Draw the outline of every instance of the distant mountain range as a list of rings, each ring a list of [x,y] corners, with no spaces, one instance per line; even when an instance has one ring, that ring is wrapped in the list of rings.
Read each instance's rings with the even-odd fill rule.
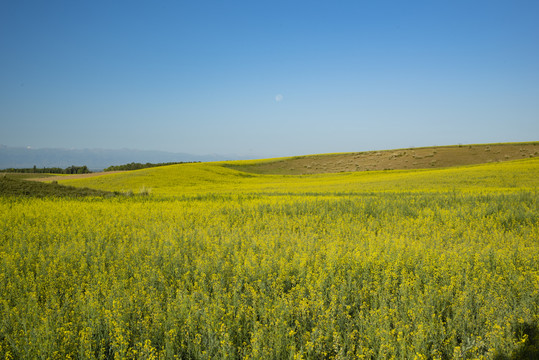
[[[112,165],[119,165],[133,162],[144,163],[182,162],[231,160],[239,158],[238,156],[208,155],[196,155],[184,153],[177,153],[161,151],[153,151],[122,149],[118,150],[98,149],[78,149],[44,148],[39,149],[20,147],[9,147],[4,145],[0,145],[0,169],[13,168],[32,168],[34,165],[39,168],[48,167],[56,167],[65,168],[72,165],[81,166],[86,165],[91,171],[98,171]]]

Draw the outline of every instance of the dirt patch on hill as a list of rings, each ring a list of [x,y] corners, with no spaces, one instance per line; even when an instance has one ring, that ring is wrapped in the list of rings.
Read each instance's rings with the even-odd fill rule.
[[[303,156],[250,165],[226,165],[232,168],[247,172],[262,174],[285,174],[294,175],[362,171],[436,168],[506,161],[539,156],[539,142],[526,143],[465,145],[430,147],[337,154]]]

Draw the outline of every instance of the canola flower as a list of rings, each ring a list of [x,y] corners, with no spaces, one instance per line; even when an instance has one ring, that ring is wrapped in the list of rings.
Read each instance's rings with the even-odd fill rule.
[[[255,176],[209,164],[190,164],[122,174],[82,181],[80,185],[112,190],[135,189],[141,184],[152,188],[151,196],[126,198],[44,199],[13,197],[0,198],[0,357],[8,359],[62,358],[91,359],[456,359],[464,358],[487,359],[514,353],[533,342],[521,329],[539,324],[539,215],[537,185],[539,162],[532,160],[434,171],[384,172],[314,176]]]
[[[58,181],[62,184],[111,191],[129,191],[137,193],[144,189],[151,189],[151,195],[168,196],[194,196],[224,194],[260,195],[293,194],[317,195],[340,194],[361,194],[371,192],[434,192],[454,190],[459,191],[499,191],[508,192],[516,190],[535,190],[538,185],[537,174],[539,166],[539,157],[525,160],[441,169],[401,170],[310,175],[262,175],[246,173],[228,168],[225,165],[244,162],[182,164],[111,174],[93,178]]]

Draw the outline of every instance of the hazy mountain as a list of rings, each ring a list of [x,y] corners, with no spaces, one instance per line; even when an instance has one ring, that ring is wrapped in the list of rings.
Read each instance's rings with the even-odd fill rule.
[[[35,166],[39,168],[46,167],[59,167],[64,168],[73,165],[80,166],[85,165],[92,170],[101,170],[112,165],[119,165],[133,162],[144,163],[180,162],[203,161],[212,161],[229,160],[239,158],[236,156],[210,155],[198,155],[158,151],[133,150],[129,149],[114,150],[100,149],[64,149],[44,148],[38,149],[19,147],[11,147],[0,145],[0,169],[11,168],[29,168]]]

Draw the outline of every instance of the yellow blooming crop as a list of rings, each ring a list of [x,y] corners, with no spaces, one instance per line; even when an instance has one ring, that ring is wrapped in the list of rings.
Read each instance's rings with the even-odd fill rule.
[[[144,187],[153,189],[150,196],[76,199],[0,197],[0,357],[18,359],[53,358],[102,359],[391,359],[489,358],[532,350],[533,334],[539,323],[539,179],[539,160],[531,160],[439,170],[369,172],[300,176],[254,175],[223,167],[221,163],[177,165],[109,175],[97,178],[65,181],[71,185],[135,192]]]

